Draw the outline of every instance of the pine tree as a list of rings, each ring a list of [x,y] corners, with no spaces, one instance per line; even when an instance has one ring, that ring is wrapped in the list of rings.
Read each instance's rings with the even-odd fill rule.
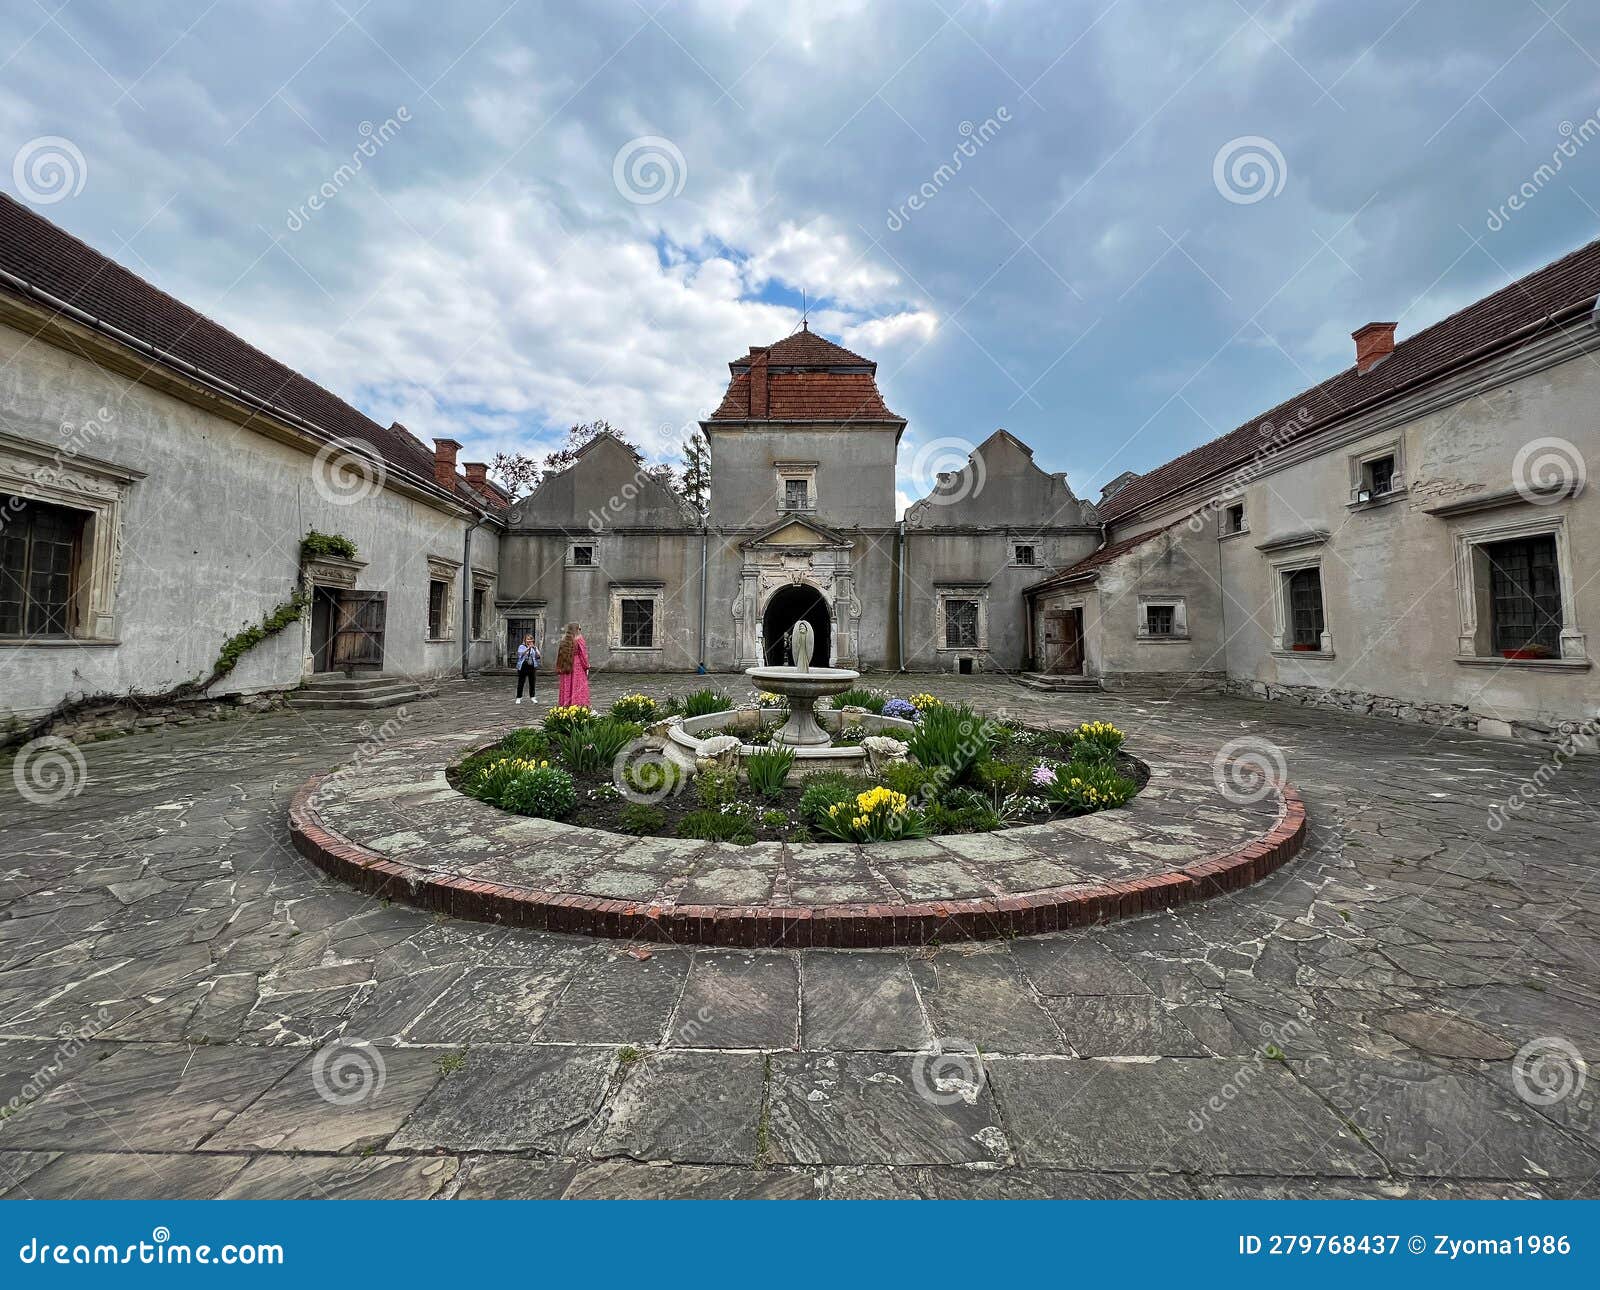
[[[697,430],[685,440],[682,449],[683,464],[681,480],[684,497],[703,515],[709,511],[711,484],[711,458],[708,445],[702,433]]]

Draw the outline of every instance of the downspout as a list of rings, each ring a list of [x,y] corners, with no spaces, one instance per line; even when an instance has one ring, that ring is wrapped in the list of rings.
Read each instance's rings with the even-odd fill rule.
[[[698,655],[698,673],[706,674],[706,632],[708,548],[708,538],[707,517],[702,514],[701,523],[700,592],[699,598]]]
[[[906,671],[905,662],[904,633],[905,583],[906,524],[903,517],[897,524],[896,610],[897,671],[902,674]]]
[[[472,536],[475,529],[483,522],[484,514],[478,511],[474,520],[465,527],[463,554],[463,595],[461,625],[461,673],[463,681],[470,678],[470,655],[473,625],[471,616],[473,592],[472,563]]]

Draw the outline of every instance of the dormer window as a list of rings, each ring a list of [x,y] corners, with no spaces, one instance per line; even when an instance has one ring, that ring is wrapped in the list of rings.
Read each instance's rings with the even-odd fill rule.
[[[780,461],[775,463],[775,473],[777,508],[779,512],[814,512],[817,507],[817,462]]]

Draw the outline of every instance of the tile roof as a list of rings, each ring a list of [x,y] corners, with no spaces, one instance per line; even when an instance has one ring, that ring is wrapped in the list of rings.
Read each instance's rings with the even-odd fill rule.
[[[1134,479],[1098,505],[1102,519],[1112,523],[1172,492],[1247,463],[1260,451],[1265,437],[1282,445],[1320,432],[1357,407],[1397,395],[1414,385],[1440,376],[1467,356],[1512,340],[1519,332],[1594,300],[1600,293],[1600,242],[1596,240],[1396,344],[1391,355],[1361,375],[1355,365],[1264,412],[1234,430]]]
[[[887,408],[875,381],[876,363],[807,330],[798,331],[767,347],[752,347],[750,354],[730,362],[731,380],[723,400],[709,420],[776,420],[894,422],[903,420]],[[768,371],[768,406],[764,415],[752,414],[751,364],[764,355]]]
[[[1103,566],[1167,531],[1175,525],[1165,525],[1104,546],[1072,565],[1057,571],[1048,577],[1024,589],[1024,594],[1031,594],[1051,589],[1056,586],[1081,581],[1096,573]]]
[[[0,269],[135,338],[226,381],[323,429],[332,437],[364,442],[389,465],[430,484],[434,481],[434,452],[399,424],[383,427],[338,397],[115,262],[10,197],[0,193]],[[458,476],[454,493],[480,507],[489,501]],[[9,282],[0,278],[0,290],[22,295]]]

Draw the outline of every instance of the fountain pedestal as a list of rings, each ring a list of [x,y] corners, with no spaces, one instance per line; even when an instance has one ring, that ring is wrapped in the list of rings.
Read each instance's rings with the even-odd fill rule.
[[[816,720],[814,706],[817,699],[846,691],[861,675],[853,670],[829,668],[759,666],[747,669],[746,674],[764,690],[786,696],[789,701],[789,716],[785,725],[772,736],[772,743],[796,747],[815,747],[829,744],[832,739]]]

